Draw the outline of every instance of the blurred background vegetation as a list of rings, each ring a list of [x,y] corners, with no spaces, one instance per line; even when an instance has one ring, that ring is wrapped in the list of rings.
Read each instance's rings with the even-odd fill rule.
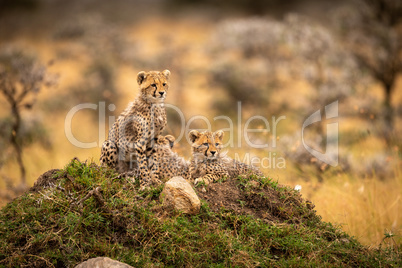
[[[170,69],[173,82],[166,102],[179,108],[188,124],[193,116],[204,116],[211,122],[213,129],[231,127],[226,120],[213,120],[218,116],[230,116],[236,130],[225,137],[234,139],[234,147],[228,149],[231,156],[243,159],[248,155],[265,159],[264,173],[284,184],[302,186],[302,194],[313,201],[324,220],[341,224],[345,230],[367,244],[378,246],[386,233],[396,233],[396,241],[401,245],[402,209],[402,147],[401,119],[402,111],[402,2],[397,0],[320,1],[316,0],[291,1],[199,0],[114,0],[0,0],[0,204],[4,204],[36,180],[39,175],[52,168],[61,168],[73,157],[98,161],[100,148],[81,149],[71,144],[65,133],[65,119],[69,111],[78,104],[93,103],[98,108],[80,110],[72,119],[72,132],[77,141],[101,144],[109,126],[115,118],[137,94],[136,74],[141,71]],[[331,167],[310,155],[302,146],[301,129],[304,121],[310,114],[337,100],[339,104],[339,165]],[[247,133],[254,144],[270,144],[269,148],[259,149],[250,147],[239,130],[250,117],[256,115],[266,118],[270,124],[269,131]],[[324,121],[310,126],[306,131],[309,146],[322,151],[326,142],[326,124],[334,121]],[[175,109],[169,108],[167,134],[181,135],[181,118]],[[186,158],[190,157],[190,148],[185,138],[181,139],[175,149]],[[267,127],[262,120],[253,120],[249,127],[263,130]],[[189,128],[207,128],[205,121],[195,120],[189,123]],[[282,116],[287,117],[278,122],[275,136],[273,122]],[[241,121],[237,103],[241,101]],[[287,165],[278,165],[282,158]]]

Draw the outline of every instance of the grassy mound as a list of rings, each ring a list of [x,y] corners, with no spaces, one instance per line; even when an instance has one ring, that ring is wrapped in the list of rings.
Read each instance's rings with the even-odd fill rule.
[[[260,267],[315,266],[319,267],[336,266],[356,267],[360,266],[401,267],[402,263],[397,252],[390,250],[370,250],[332,224],[323,222],[316,214],[311,203],[301,198],[300,194],[267,178],[257,179],[252,178],[222,181],[209,186],[206,193],[197,188],[202,204],[200,214],[189,216],[176,211],[165,211],[158,197],[164,186],[140,192],[138,181],[124,176],[118,176],[114,171],[73,159],[63,170],[51,170],[41,176],[30,191],[7,205],[0,211],[0,267],[71,267],[92,257],[106,256],[134,266],[179,266]]]

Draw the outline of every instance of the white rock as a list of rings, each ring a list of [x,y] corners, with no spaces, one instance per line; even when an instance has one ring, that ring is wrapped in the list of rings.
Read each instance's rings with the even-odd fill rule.
[[[197,195],[189,182],[182,177],[174,177],[167,182],[166,182],[165,186],[161,194],[160,198],[163,204],[167,207],[174,208],[188,214],[196,214],[199,212],[201,203]]]
[[[96,257],[98,258],[93,258],[81,263],[74,267],[77,268],[133,268],[133,267],[124,263],[114,260],[111,259],[107,257]]]

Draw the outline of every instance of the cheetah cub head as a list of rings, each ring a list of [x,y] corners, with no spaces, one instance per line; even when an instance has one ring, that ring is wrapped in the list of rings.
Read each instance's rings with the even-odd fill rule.
[[[157,71],[144,72],[144,71],[139,72],[137,76],[137,80],[141,93],[142,98],[148,103],[163,103],[166,97],[169,86],[169,82],[170,70],[165,70],[161,72]]]
[[[157,149],[163,149],[163,148],[171,150],[173,148],[175,140],[175,137],[171,135],[168,135],[164,136],[160,135],[156,138],[155,139],[155,145]]]
[[[214,132],[205,131],[200,133],[196,130],[192,130],[189,134],[189,138],[192,143],[192,154],[194,158],[201,161],[206,160],[211,160],[216,159],[220,157],[220,152],[222,147],[223,131],[221,130]]]

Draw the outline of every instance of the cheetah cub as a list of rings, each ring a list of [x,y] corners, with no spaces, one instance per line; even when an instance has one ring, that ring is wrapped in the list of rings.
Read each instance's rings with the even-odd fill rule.
[[[225,166],[222,161],[223,159],[220,154],[222,146],[223,131],[218,131],[214,133],[207,131],[201,133],[195,130],[191,130],[189,134],[189,138],[192,143],[192,157],[190,165],[190,171],[191,179],[194,180],[194,184],[197,184],[201,182],[208,184],[219,179],[230,176]]]
[[[221,130],[214,132],[205,131],[201,133],[196,130],[192,130],[189,134],[189,138],[192,143],[192,159],[190,165],[190,175],[195,184],[202,182],[208,185],[209,183],[225,177],[234,178],[238,177],[240,175],[252,175],[263,176],[261,171],[254,167],[230,158],[225,153],[221,153],[223,136],[224,132]]]
[[[158,166],[158,171],[159,179],[165,181],[176,176],[180,176],[187,180],[190,178],[189,171],[189,162],[172,150],[174,145],[175,139],[172,135],[167,135],[165,136],[158,136],[153,150],[154,157],[156,162]]]
[[[161,134],[166,125],[166,113],[164,103],[169,87],[169,82],[170,70],[161,71],[139,72],[137,76],[137,80],[140,92],[136,99],[121,113],[109,131],[108,139],[102,145],[100,161],[101,165],[106,165],[114,168],[121,173],[129,170],[128,164],[138,168],[140,175],[142,189],[149,186],[152,183],[160,183],[157,173],[157,166],[155,163],[153,155],[150,153],[154,144],[155,138]]]
[[[175,139],[172,135],[168,135],[164,136],[161,135],[155,138],[155,143],[153,147],[151,152],[154,158],[154,161],[157,166],[157,174],[160,180],[166,181],[176,176],[180,176],[187,180],[190,179],[189,168],[190,163],[173,151],[172,149],[174,145]],[[141,176],[138,167],[133,167],[128,173],[132,176],[137,177]]]

